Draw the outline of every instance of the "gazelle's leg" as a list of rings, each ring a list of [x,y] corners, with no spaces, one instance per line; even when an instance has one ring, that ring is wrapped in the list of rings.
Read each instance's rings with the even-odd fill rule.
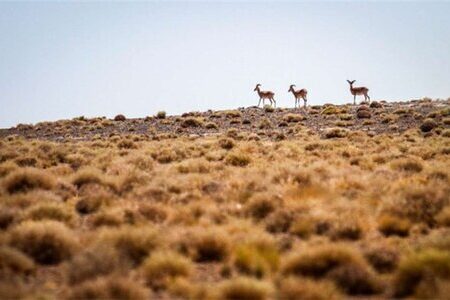
[[[356,105],[356,93],[354,96],[354,105]]]
[[[274,104],[274,108],[276,108],[276,102],[274,98],[272,97],[273,102]]]
[[[368,101],[370,104],[370,98],[368,94],[366,94],[367,97],[369,101]]]
[[[258,108],[260,106],[261,98],[260,97],[258,104]]]

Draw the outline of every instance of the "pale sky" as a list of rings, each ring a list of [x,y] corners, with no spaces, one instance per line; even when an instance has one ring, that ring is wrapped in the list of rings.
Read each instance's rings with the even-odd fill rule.
[[[287,93],[290,83],[309,90],[309,104],[344,103],[353,101],[346,79],[356,79],[355,85],[367,86],[372,99],[395,101],[426,97],[450,98],[450,2],[284,2],[276,1],[256,2],[235,2],[222,3],[202,2],[68,2],[0,2],[0,127],[8,127],[16,124],[70,118],[82,115],[87,117],[102,116],[112,117],[120,113],[130,117],[144,117],[163,110],[170,114],[211,109],[229,109],[257,104],[258,98],[253,89],[256,83],[261,83],[264,90],[272,90],[280,107],[290,107],[294,105],[293,95]]]

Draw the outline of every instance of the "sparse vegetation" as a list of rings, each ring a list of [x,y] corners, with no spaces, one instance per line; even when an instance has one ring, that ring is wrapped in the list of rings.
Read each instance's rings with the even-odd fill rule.
[[[0,298],[13,298],[216,299],[335,299],[370,296],[376,298],[410,297],[415,298],[446,298],[450,279],[448,264],[450,213],[450,161],[448,100],[360,105],[318,105],[299,110],[277,108],[270,112],[255,107],[224,111],[192,112],[177,116],[157,114],[143,119],[78,118],[20,126],[0,131]],[[431,119],[436,125],[426,133],[420,126]],[[358,111],[370,112],[370,119],[357,119]]]

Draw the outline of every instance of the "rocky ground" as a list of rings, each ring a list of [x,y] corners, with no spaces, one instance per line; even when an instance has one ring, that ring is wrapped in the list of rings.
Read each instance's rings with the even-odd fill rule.
[[[305,109],[280,108],[274,109],[267,106],[263,108],[251,107],[234,110],[220,111],[194,112],[186,113],[180,116],[165,116],[165,112],[157,116],[128,119],[124,115],[119,115],[114,119],[98,118],[88,119],[81,117],[53,122],[41,122],[34,125],[20,124],[15,127],[7,129],[0,129],[0,137],[12,135],[22,136],[29,139],[43,139],[56,141],[73,140],[88,140],[107,137],[117,134],[137,134],[155,138],[159,136],[198,136],[215,135],[230,129],[235,129],[241,132],[257,134],[259,137],[276,139],[295,136],[293,125],[299,125],[307,127],[315,133],[323,134],[325,129],[336,127],[352,130],[361,130],[371,134],[403,132],[408,129],[419,127],[425,118],[443,117],[436,113],[442,110],[449,110],[450,100],[431,101],[427,100],[414,100],[406,102],[373,102],[369,105],[337,105],[327,104],[320,106],[312,106]],[[442,126],[448,128],[448,123]]]

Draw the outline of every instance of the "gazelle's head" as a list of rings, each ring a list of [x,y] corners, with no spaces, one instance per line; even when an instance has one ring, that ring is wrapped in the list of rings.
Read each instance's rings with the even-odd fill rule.
[[[351,86],[355,81],[356,80],[349,81],[351,80],[347,80],[347,81]]]
[[[289,92],[294,91],[294,89],[295,85],[291,85],[288,91]]]
[[[254,90],[255,91],[257,91],[259,88],[261,84],[257,84]]]

